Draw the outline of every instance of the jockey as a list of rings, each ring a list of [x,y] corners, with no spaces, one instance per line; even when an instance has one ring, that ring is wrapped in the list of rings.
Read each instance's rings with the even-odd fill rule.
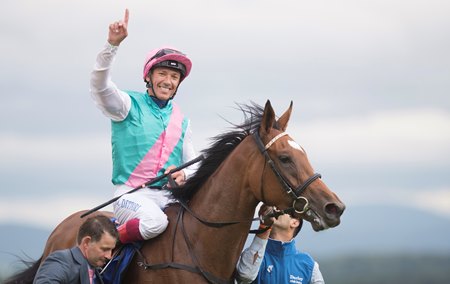
[[[190,74],[192,63],[187,56],[174,48],[164,47],[150,51],[145,61],[143,75],[146,86],[146,92],[125,91],[119,90],[110,78],[111,67],[120,44],[128,35],[127,29],[129,13],[126,9],[124,20],[112,23],[109,27],[108,42],[97,56],[96,63],[92,72],[90,85],[92,98],[97,106],[111,121],[111,135],[113,168],[112,181],[115,187],[114,197],[119,196],[180,165],[194,158],[196,154],[192,145],[190,123],[173,101],[180,83]],[[125,194],[113,204],[114,213],[120,225],[118,229],[121,243],[125,243],[153,238],[163,232],[169,223],[163,210],[172,200],[170,191],[160,189],[164,184],[161,180],[160,184],[152,184],[150,188],[143,188],[130,194]],[[187,178],[195,171],[195,167],[190,167],[172,174],[172,178],[179,184],[183,184]]]

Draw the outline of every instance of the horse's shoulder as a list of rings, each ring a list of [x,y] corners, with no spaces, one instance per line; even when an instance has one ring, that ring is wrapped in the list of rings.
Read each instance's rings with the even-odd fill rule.
[[[169,220],[175,216],[175,217],[177,216],[181,206],[179,203],[173,203],[168,206],[168,207],[164,209],[165,214],[168,216]]]
[[[165,246],[167,244],[172,244],[172,241],[175,236],[176,232],[179,227],[179,222],[178,218],[181,206],[179,203],[173,203],[164,209],[164,213],[166,214],[169,221],[168,226],[164,232],[156,237],[145,241],[144,244],[145,249],[154,250],[159,250],[161,246]]]

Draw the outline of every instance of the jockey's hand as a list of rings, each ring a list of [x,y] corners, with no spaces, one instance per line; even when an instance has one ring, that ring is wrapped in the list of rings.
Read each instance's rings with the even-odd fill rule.
[[[175,172],[171,174],[171,176],[175,182],[179,185],[183,185],[185,183],[186,177],[185,179],[185,174],[183,170],[182,170]],[[171,165],[165,170],[165,174],[167,174],[177,166]],[[171,187],[169,183],[168,186],[169,187]]]
[[[267,216],[270,214],[276,211],[277,211],[275,207],[265,205],[264,203],[260,208],[259,211],[258,215],[260,219],[260,223],[265,225],[266,226],[272,226],[275,220],[275,217]]]
[[[109,27],[108,41],[111,45],[115,46],[119,46],[122,41],[128,36],[127,26],[128,28],[129,12],[127,8],[125,11],[124,19],[110,24]]]

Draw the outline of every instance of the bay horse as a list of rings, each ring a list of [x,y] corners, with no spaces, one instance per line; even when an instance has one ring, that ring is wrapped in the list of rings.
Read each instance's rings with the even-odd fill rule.
[[[246,240],[256,208],[260,202],[283,210],[293,208],[298,216],[311,223],[313,230],[318,231],[337,226],[345,207],[336,194],[331,191],[322,180],[320,174],[315,173],[307,157],[305,150],[299,145],[285,132],[292,110],[292,102],[287,110],[277,119],[269,99],[263,108],[257,104],[239,105],[245,116],[245,121],[230,131],[213,138],[210,147],[202,152],[206,158],[201,163],[197,171],[184,185],[172,190],[172,194],[179,202],[165,209],[169,219],[169,225],[163,234],[145,242],[130,264],[124,277],[124,283],[232,283],[236,265]],[[43,255],[34,265],[12,278],[9,283],[26,283],[26,277],[32,281],[40,263],[52,251],[74,246],[77,231],[83,220],[79,217],[86,211],[81,211],[70,216],[57,226],[48,239]],[[112,212],[94,212],[112,217]]]

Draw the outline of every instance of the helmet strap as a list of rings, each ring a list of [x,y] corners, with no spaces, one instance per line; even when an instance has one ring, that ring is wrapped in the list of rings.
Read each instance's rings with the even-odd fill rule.
[[[153,95],[156,99],[160,100],[156,97],[156,93],[154,89],[153,83],[151,81],[151,76],[149,76],[149,81],[146,82],[146,87],[151,89],[152,93],[152,97]],[[177,87],[174,93],[169,99],[168,101],[173,99],[175,96],[178,90],[178,88],[181,82],[181,79],[180,82]]]

